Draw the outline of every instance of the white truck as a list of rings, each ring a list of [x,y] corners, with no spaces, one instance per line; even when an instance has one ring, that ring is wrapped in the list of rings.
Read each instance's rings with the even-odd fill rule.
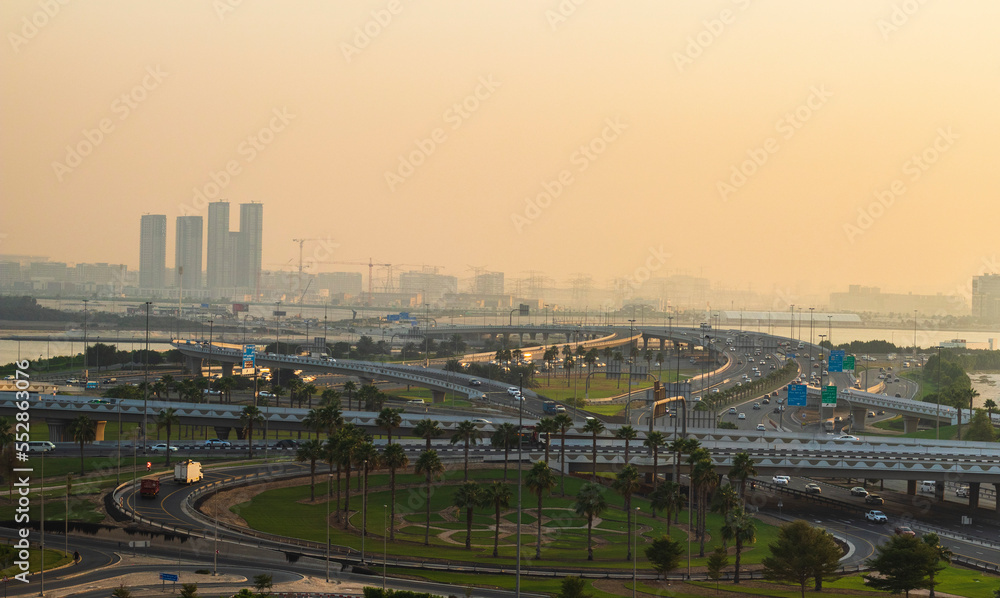
[[[181,484],[188,484],[201,481],[204,476],[200,462],[193,461],[189,459],[175,464],[174,471],[174,481]]]

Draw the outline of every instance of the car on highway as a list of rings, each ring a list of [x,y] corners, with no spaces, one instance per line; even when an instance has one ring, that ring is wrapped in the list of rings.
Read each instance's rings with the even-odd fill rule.
[[[772,477],[772,483],[776,485],[783,486],[787,486],[790,481],[790,477],[786,475],[776,475]]]
[[[505,391],[511,396],[513,396],[520,391],[517,387],[509,387]]]
[[[217,438],[212,439],[206,439],[204,442],[204,446],[210,448],[218,447],[219,448],[231,448],[231,443],[225,440]]]
[[[883,498],[876,494],[869,493],[865,497],[865,504],[881,505],[885,502]]]
[[[868,495],[868,491],[862,487],[854,487],[850,489],[851,496],[857,496],[864,497]]]
[[[761,408],[761,404],[759,403],[754,403],[752,407],[753,410],[760,410]]]
[[[917,535],[910,527],[906,526],[896,526],[893,532],[897,535],[904,536],[909,536],[913,537]]]
[[[96,398],[88,401],[89,404],[101,405],[102,404],[110,404],[110,401],[109,401],[105,399]]]
[[[65,379],[65,383],[69,385],[74,385],[80,383],[79,379],[75,378]]]
[[[870,510],[865,513],[865,520],[875,523],[887,523],[888,520],[886,515],[882,512],[878,510]]]
[[[769,398],[766,397],[762,399],[761,403],[766,405],[767,404],[771,403],[770,402]]]
[[[844,434],[833,439],[836,441],[860,441],[860,438],[852,435]]]
[[[178,450],[178,446],[169,446],[164,443],[151,446],[149,450],[153,452],[165,452],[168,450],[174,452]]]
[[[740,414],[739,412],[737,419],[741,420],[745,420],[746,418],[746,414],[741,412]]]
[[[422,406],[425,405],[425,401],[421,399],[417,398],[413,398],[415,399],[409,399],[406,403],[410,405],[418,405]]]
[[[477,379],[470,379],[468,383],[470,387],[471,386],[476,387],[481,386],[481,382]]]
[[[298,447],[298,442],[294,439],[283,439],[276,442],[274,446],[276,448],[280,448],[284,449],[286,448],[290,449],[294,449]]]
[[[761,423],[759,423],[758,425],[757,423],[756,430],[759,431],[766,431],[766,427],[765,424]]]
[[[489,420],[485,418],[474,418],[470,421],[475,424],[491,424],[493,423]]]
[[[969,486],[958,486],[955,491],[956,497],[963,498],[969,498]]]
[[[804,490],[807,494],[818,494],[822,493],[822,489],[818,484],[814,483],[810,483],[805,485]]]
[[[736,408],[734,407],[730,407],[728,411],[729,414],[736,414],[737,412]]]
[[[266,391],[261,391],[257,394],[259,398],[273,398],[274,394],[270,392]]]

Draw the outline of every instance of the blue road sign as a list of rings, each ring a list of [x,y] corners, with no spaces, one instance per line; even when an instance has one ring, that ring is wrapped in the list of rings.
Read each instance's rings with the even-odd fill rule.
[[[161,581],[167,581],[178,582],[178,575],[169,573],[159,573],[159,577]]]
[[[834,350],[829,353],[828,372],[843,372],[844,359],[845,355],[845,351],[841,350]]]
[[[243,350],[243,360],[242,358],[244,368],[251,368],[255,367],[255,345],[244,345]]]
[[[787,404],[790,406],[806,406],[807,393],[807,389],[806,385],[798,384],[791,384],[788,388],[788,393]]]

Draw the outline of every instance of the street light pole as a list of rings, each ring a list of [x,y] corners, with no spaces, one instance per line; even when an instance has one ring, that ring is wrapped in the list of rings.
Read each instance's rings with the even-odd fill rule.
[[[382,582],[383,596],[386,588],[386,581],[387,539],[388,534],[387,521],[387,517],[388,509],[387,505],[383,505],[383,563]]]
[[[628,391],[626,407],[626,424],[631,424],[630,415],[630,410],[631,390],[633,370],[633,360],[634,358],[632,346],[632,339],[635,320],[634,318],[629,320],[630,325],[629,340],[629,354],[628,358],[629,364],[629,370]]]
[[[325,521],[326,535],[326,581],[330,582],[330,532],[329,511],[332,481],[332,474],[328,474],[328,482],[326,508],[326,517]]]
[[[522,504],[522,446],[521,435],[523,423],[523,407],[524,403],[523,392],[523,374],[519,376],[519,412],[517,433],[518,451],[518,463],[517,467],[518,473],[517,496],[516,548],[516,564],[515,597],[520,598],[521,592],[521,526]]]
[[[88,313],[87,308],[89,299],[83,299],[84,307],[84,314],[85,312],[84,324],[84,388],[86,388],[86,384],[89,380],[88,353],[88,316],[87,318]],[[19,359],[20,357],[20,350],[19,352]]]
[[[145,302],[146,309],[145,320],[145,341],[144,364],[144,379],[143,383],[144,389],[144,404],[142,429],[143,441],[143,453],[146,454],[146,435],[147,425],[148,403],[148,392],[149,386],[148,382],[149,356],[149,313],[151,302],[149,301]]]
[[[640,507],[635,507],[635,520],[633,534],[633,557],[632,588],[632,598],[636,598],[637,568],[637,538],[638,518],[638,514],[640,510]]]

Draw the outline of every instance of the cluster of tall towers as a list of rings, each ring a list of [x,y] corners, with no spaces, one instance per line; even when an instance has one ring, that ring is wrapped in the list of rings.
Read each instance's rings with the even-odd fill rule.
[[[240,203],[240,225],[238,231],[230,231],[230,204],[224,200],[208,204],[207,248],[203,245],[204,231],[202,216],[179,216],[176,220],[176,235],[174,269],[168,273],[166,262],[167,216],[149,214],[141,216],[140,246],[140,288],[151,291],[174,287],[193,291],[207,288],[212,296],[231,296],[237,294],[258,294],[262,267],[262,245],[263,205],[258,203]]]

